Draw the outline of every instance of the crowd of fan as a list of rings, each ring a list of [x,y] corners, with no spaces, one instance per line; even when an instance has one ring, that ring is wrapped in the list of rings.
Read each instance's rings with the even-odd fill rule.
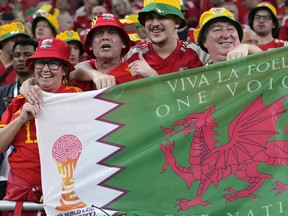
[[[6,193],[7,200],[14,191],[13,187],[6,189],[6,182],[9,169],[7,158],[10,152],[15,152],[12,138],[4,134],[1,130],[9,131],[9,125],[16,117],[8,114],[6,107],[11,103],[10,110],[18,104],[11,99],[18,97],[23,107],[19,108],[22,113],[26,112],[26,116],[17,112],[22,120],[19,124],[19,128],[23,127],[23,121],[34,123],[33,115],[39,111],[38,102],[33,100],[38,89],[50,92],[67,92],[66,86],[72,86],[68,92],[86,91],[108,87],[142,78],[175,72],[244,56],[288,45],[288,0],[269,1],[261,2],[257,0],[208,0],[172,0],[168,1],[162,0],[148,1],[144,0],[90,0],[76,1],[60,0],[42,1],[36,0],[11,2],[7,0],[1,0],[0,5],[0,13],[1,17],[0,36],[1,53],[0,58],[0,117],[4,112],[0,124],[0,138],[6,141],[6,146],[0,145],[1,158],[0,181],[0,195],[2,199]],[[51,76],[38,74],[44,69],[59,73],[57,85],[51,89],[44,84]],[[215,42],[215,37],[232,38],[222,43],[225,51],[221,53]],[[102,43],[101,41],[106,33],[112,42]],[[37,184],[41,185],[40,178],[40,161],[37,167],[38,180]],[[40,186],[35,189],[39,194],[36,201],[40,201],[42,193]],[[35,136],[35,158],[38,158],[37,139]],[[153,37],[162,31],[165,39]],[[164,22],[152,29],[153,22]],[[23,97],[19,98],[20,92],[20,86]],[[36,128],[32,129],[36,136]],[[23,133],[28,130],[26,125]],[[14,136],[19,132],[14,130]],[[107,51],[105,55],[100,51]],[[15,165],[18,170],[20,165]],[[112,50],[108,56],[108,50]],[[32,174],[26,178],[33,177]]]

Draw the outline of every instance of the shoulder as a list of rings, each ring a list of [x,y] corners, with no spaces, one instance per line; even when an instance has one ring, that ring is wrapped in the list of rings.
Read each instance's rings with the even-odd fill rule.
[[[136,55],[137,60],[138,59],[138,55],[140,52],[144,54],[148,53],[150,49],[151,45],[151,42],[145,42],[138,44],[134,46],[131,48],[130,49],[128,53],[121,59],[124,61],[129,61],[132,57],[133,59]]]

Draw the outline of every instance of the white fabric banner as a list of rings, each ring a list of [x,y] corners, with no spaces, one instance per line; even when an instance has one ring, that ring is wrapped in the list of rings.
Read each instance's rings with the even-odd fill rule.
[[[38,139],[41,165],[44,206],[47,215],[111,215],[116,212],[105,208],[110,202],[120,196],[123,192],[105,186],[101,186],[101,182],[118,172],[119,168],[106,165],[102,163],[103,159],[119,150],[119,147],[111,144],[103,143],[96,141],[120,126],[105,121],[97,120],[105,113],[117,106],[117,104],[102,100],[97,98],[103,90],[95,91],[80,93],[67,93],[57,94],[43,93],[43,102],[40,113],[36,121]],[[95,109],[100,106],[102,109]],[[96,129],[101,127],[101,131]]]

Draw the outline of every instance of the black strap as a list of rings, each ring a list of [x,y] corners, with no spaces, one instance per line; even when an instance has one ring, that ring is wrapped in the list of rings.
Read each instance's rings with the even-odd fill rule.
[[[13,68],[12,64],[4,73],[0,78],[0,86],[2,83],[13,69]]]

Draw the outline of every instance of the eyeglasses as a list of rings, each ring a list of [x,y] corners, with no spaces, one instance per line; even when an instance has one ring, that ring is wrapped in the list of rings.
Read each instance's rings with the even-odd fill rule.
[[[254,16],[254,20],[259,21],[263,18],[264,23],[265,22],[269,22],[268,21],[272,20],[272,17],[267,15],[264,16],[256,15]]]
[[[58,70],[60,67],[62,63],[58,61],[54,60],[46,61],[40,60],[36,60],[34,64],[34,68],[37,69],[43,69],[46,64],[47,64],[49,69],[52,70]]]

